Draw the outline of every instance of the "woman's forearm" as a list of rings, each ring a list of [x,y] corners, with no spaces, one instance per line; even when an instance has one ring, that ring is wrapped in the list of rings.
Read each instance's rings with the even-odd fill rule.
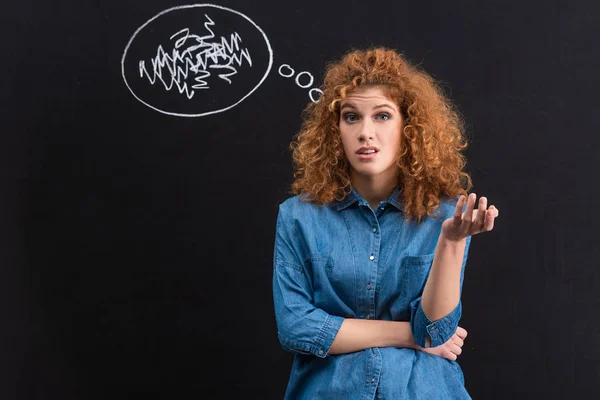
[[[329,350],[329,354],[343,354],[362,350],[373,347],[402,347],[415,348],[416,343],[413,337],[409,322],[401,321],[371,320],[353,319],[346,318],[343,322]]]
[[[422,296],[422,305],[423,311],[428,318],[433,321],[439,320],[450,313],[457,306],[460,299],[460,278],[466,242],[466,238],[457,241],[449,240],[442,235],[440,235],[437,245],[433,262]]]

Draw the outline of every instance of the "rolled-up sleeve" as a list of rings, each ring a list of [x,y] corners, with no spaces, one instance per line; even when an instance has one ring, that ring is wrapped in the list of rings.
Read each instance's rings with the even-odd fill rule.
[[[278,338],[283,348],[287,351],[314,355],[322,358],[327,356],[331,345],[340,328],[343,321],[342,317],[331,315],[313,305],[312,287],[309,266],[302,262],[301,249],[294,231],[293,223],[286,218],[287,214],[280,209],[277,222],[272,286],[275,314],[278,332]]]
[[[320,309],[313,306],[311,302],[311,297],[306,276],[299,266],[282,263],[275,265],[273,288],[275,312],[278,330],[278,338],[283,348],[288,351],[314,355],[320,357],[325,357],[328,353],[331,345],[341,326],[343,318],[331,315]]]
[[[419,297],[410,303],[411,313],[411,318],[410,323],[414,338],[417,344],[422,347],[426,347],[427,336],[430,338],[430,347],[436,347],[448,341],[456,331],[460,319],[462,315],[462,303],[460,299],[457,306],[448,314],[440,319],[432,321],[427,317],[422,308],[422,297]],[[464,278],[464,274],[471,240],[471,236],[467,237],[461,270],[460,283],[460,289],[461,295]]]

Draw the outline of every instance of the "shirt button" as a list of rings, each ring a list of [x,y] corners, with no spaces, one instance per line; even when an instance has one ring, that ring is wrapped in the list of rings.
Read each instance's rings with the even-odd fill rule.
[[[375,233],[377,230],[376,228],[373,228],[372,231],[373,232]]]
[[[371,286],[369,282],[366,286],[367,290],[370,290],[371,288]]]
[[[435,327],[431,327],[429,330],[432,332],[435,331]]]
[[[374,260],[375,257],[372,255],[368,258],[371,260]]]
[[[373,377],[371,380],[372,384],[373,383],[375,379]]]
[[[318,352],[319,355],[322,355],[323,353],[322,349],[321,351],[320,349]]]

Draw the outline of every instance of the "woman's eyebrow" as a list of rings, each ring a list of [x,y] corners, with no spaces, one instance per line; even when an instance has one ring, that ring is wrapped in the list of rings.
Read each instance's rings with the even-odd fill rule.
[[[373,107],[373,110],[381,108],[388,108],[392,110],[397,112],[398,111],[396,108],[389,104],[385,103],[381,104],[380,104]],[[340,111],[346,108],[348,108],[356,110],[356,108],[353,104],[349,103],[346,103],[341,105]]]
[[[384,108],[389,108],[395,111],[397,111],[397,109],[391,105],[389,104],[387,104],[383,103],[385,104],[380,104],[375,106],[373,109]]]

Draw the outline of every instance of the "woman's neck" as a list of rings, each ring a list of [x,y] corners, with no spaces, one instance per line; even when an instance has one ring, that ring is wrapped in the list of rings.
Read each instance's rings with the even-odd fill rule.
[[[369,204],[372,210],[376,209],[380,202],[388,200],[389,197],[398,183],[396,179],[388,179],[384,180],[380,179],[373,179],[373,177],[358,176],[360,177],[353,177],[351,181],[353,187]]]

